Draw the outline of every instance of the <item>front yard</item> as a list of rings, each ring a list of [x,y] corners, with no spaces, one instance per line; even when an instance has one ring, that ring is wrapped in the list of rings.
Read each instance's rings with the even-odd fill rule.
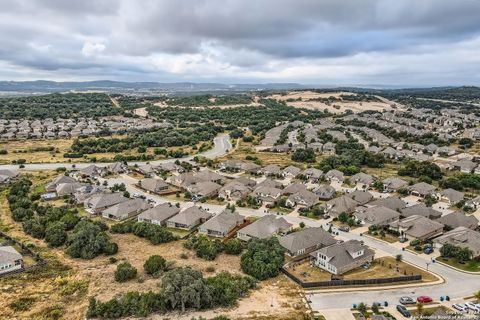
[[[471,272],[480,272],[480,261],[473,260],[465,262],[461,262],[454,258],[447,258],[439,257],[438,260],[439,261],[455,268],[466,271]]]

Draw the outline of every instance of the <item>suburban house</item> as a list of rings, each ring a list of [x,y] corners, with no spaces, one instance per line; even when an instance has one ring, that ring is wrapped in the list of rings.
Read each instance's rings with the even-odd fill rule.
[[[420,182],[415,184],[408,187],[408,189],[412,195],[413,195],[424,198],[429,195],[434,195],[436,188],[432,185],[424,182]]]
[[[221,188],[218,193],[218,197],[227,200],[233,200],[235,201],[246,198],[251,192],[251,189],[247,186],[235,180],[234,180],[221,187]]]
[[[23,257],[14,247],[10,246],[0,246],[0,274],[3,274],[11,272],[15,270],[19,270],[23,268]]]
[[[148,177],[156,173],[156,167],[155,167],[151,164],[147,163],[147,164],[142,165],[137,168],[136,170],[145,176]]]
[[[367,204],[365,205],[368,207],[379,206],[383,206],[396,211],[406,207],[406,203],[401,199],[397,197],[387,197],[389,198],[384,198],[378,199]]]
[[[331,216],[336,217],[343,212],[348,213],[352,213],[359,204],[359,203],[348,196],[345,195],[340,197],[332,199],[326,202],[323,206],[325,209],[325,213],[326,213]]]
[[[368,188],[374,181],[373,177],[371,175],[361,172],[350,177],[350,182],[356,184],[356,187],[364,190]]]
[[[169,186],[164,180],[156,178],[145,178],[138,181],[138,186],[143,189],[152,193],[160,193],[160,192],[168,190]]]
[[[51,192],[56,191],[57,186],[61,184],[68,183],[77,183],[77,180],[71,177],[63,175],[59,175],[49,183],[46,185],[45,189],[47,192]]]
[[[55,192],[58,197],[69,196],[75,194],[75,192],[79,189],[86,185],[86,184],[81,183],[74,181],[76,182],[70,183],[61,183],[56,186],[55,191]]]
[[[86,211],[92,214],[97,214],[111,206],[124,202],[129,200],[129,198],[124,197],[122,193],[118,192],[114,193],[104,193],[96,194],[84,201],[84,206]]]
[[[430,207],[428,207],[424,204],[422,203],[418,203],[418,204],[400,209],[400,215],[403,217],[409,217],[414,215],[421,216],[431,219],[437,219],[441,217],[442,213]]]
[[[465,202],[465,206],[469,207],[470,208],[476,210],[479,206],[480,208],[480,196],[478,196]]]
[[[406,218],[392,222],[390,225],[390,229],[400,232],[400,234],[405,235],[411,240],[416,239],[416,240],[425,241],[433,238],[437,236],[442,234],[444,225],[438,222],[429,219],[423,216],[413,215]]]
[[[137,218],[139,222],[146,222],[158,225],[162,225],[162,226],[166,225],[166,220],[167,220],[180,212],[180,208],[169,203],[164,203],[156,206],[145,211],[140,214]]]
[[[346,195],[352,198],[352,199],[356,201],[361,205],[363,205],[369,202],[373,199],[373,195],[369,192],[367,191],[357,190],[353,192]]]
[[[317,195],[320,200],[329,200],[334,198],[336,193],[336,189],[329,185],[320,185],[312,190]]]
[[[212,214],[201,208],[196,206],[193,206],[189,208],[168,219],[166,222],[167,227],[174,228],[190,230],[200,224],[206,221],[211,218]]]
[[[114,162],[116,163],[109,164],[107,167],[107,171],[110,173],[114,174],[118,174],[123,173],[128,171],[128,167],[125,163],[121,162]]]
[[[305,208],[309,208],[313,206],[319,202],[319,200],[318,196],[310,191],[306,190],[302,190],[296,193],[295,193],[288,197],[286,201],[286,205],[290,207],[295,207],[293,206],[298,205]]]
[[[405,187],[408,186],[408,182],[402,179],[395,177],[391,177],[382,181],[383,183],[383,188],[384,192],[395,192],[400,189]]]
[[[199,234],[202,234],[214,237],[226,237],[232,230],[244,223],[244,217],[237,213],[226,210],[215,216],[199,226],[198,230]]]
[[[255,180],[242,176],[240,176],[231,181],[232,182],[238,183],[252,188],[256,186],[257,182]]]
[[[359,267],[367,263],[371,263],[374,258],[374,251],[370,249],[357,240],[350,240],[345,242],[331,245],[324,248],[322,248],[311,253],[313,264],[328,272],[336,275],[340,275]]]
[[[283,171],[282,170],[279,166],[272,164],[273,165],[268,165],[261,169],[262,173],[267,176],[281,176],[283,175]]]
[[[444,201],[451,205],[454,205],[458,203],[464,199],[465,194],[462,192],[449,188],[450,189],[445,189],[438,193],[438,197],[440,201]]]
[[[470,258],[476,258],[480,257],[480,232],[475,231],[465,227],[458,227],[445,233],[441,236],[433,240],[434,243],[437,248],[440,248],[447,243],[458,247],[467,248],[473,252],[473,256]]]
[[[473,230],[473,229],[477,228],[479,221],[475,216],[471,215],[467,215],[462,212],[453,212],[443,216],[436,220],[446,226],[447,229],[454,229],[460,227],[465,227]]]
[[[273,188],[282,189],[283,187],[283,185],[279,182],[275,180],[269,179],[268,178],[263,181],[257,184],[255,189],[262,187],[266,187]]]
[[[86,177],[95,178],[103,176],[105,173],[105,168],[99,167],[93,164],[81,169],[74,174],[78,177]]]
[[[102,211],[102,217],[115,220],[124,220],[132,217],[146,210],[152,206],[144,200],[139,198],[134,199],[127,199],[129,200],[114,205]]]
[[[279,199],[282,194],[282,190],[277,188],[260,186],[255,189],[252,194],[253,197],[260,201],[268,206],[274,205],[275,201]]]
[[[237,236],[240,240],[244,241],[248,241],[251,239],[264,239],[274,235],[283,234],[287,232],[291,229],[292,225],[286,221],[283,217],[278,217],[274,215],[266,215],[247,226],[243,228],[238,231]]]
[[[294,178],[301,173],[301,169],[297,167],[293,166],[289,166],[283,169],[283,176],[285,177]]]
[[[344,178],[344,174],[340,171],[335,169],[332,169],[325,174],[325,178],[329,181],[332,181],[343,182]]]
[[[195,177],[201,181],[207,181],[212,182],[218,184],[222,184],[226,181],[226,177],[223,176],[217,173],[210,170],[201,170],[195,174]]]
[[[186,188],[188,192],[190,192],[193,198],[197,200],[200,199],[213,197],[217,195],[222,186],[221,185],[211,181],[203,181],[191,185]]]
[[[400,215],[399,212],[383,206],[375,206],[373,207],[369,207],[359,210],[354,213],[354,217],[363,225],[372,226],[376,226],[380,227],[387,226],[398,219]]]
[[[279,242],[286,250],[286,254],[291,257],[295,257],[310,253],[315,250],[337,243],[336,239],[329,233],[322,228],[307,228],[302,230],[288,234],[279,238]]]
[[[306,177],[311,182],[316,183],[320,180],[323,175],[323,171],[320,170],[315,168],[306,168],[302,173],[302,175]]]
[[[285,195],[291,195],[301,191],[306,191],[307,189],[306,185],[304,184],[299,182],[295,182],[295,183],[290,184],[281,191],[283,191],[282,194]]]
[[[466,159],[463,159],[459,160],[450,164],[449,168],[451,169],[449,170],[455,170],[459,171],[463,173],[472,173],[477,166],[478,164],[470,160]]]

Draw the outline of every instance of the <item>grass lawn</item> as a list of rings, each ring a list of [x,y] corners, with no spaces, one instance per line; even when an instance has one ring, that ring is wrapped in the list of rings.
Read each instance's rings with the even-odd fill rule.
[[[267,210],[278,213],[282,215],[286,215],[292,212],[293,210],[292,208],[276,207],[272,207],[274,208],[270,208]]]
[[[429,306],[429,304],[425,304],[421,316],[426,317],[428,317],[432,315],[436,312],[441,310],[446,312],[451,314],[452,310],[444,306],[427,307]],[[416,308],[409,308],[408,310],[410,311],[413,317],[418,316],[419,316],[418,312]]]
[[[465,271],[474,272],[480,272],[480,261],[476,261],[474,260],[467,262],[464,263],[460,263],[457,259],[451,258],[438,258],[438,261],[440,261],[446,264],[451,266]]]
[[[383,237],[379,234],[375,235],[371,234],[367,234],[370,236],[381,240],[386,241],[390,243],[393,243],[398,242],[398,237],[388,233],[385,233],[385,236]]]

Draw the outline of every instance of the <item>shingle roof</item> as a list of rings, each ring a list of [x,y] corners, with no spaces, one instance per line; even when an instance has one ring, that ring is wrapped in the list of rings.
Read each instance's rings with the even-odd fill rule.
[[[280,237],[279,240],[280,244],[290,252],[296,252],[302,249],[310,248],[310,247],[318,245],[324,246],[328,246],[336,243],[336,239],[332,236],[326,231],[322,228],[308,228]]]
[[[196,206],[194,206],[187,209],[168,219],[168,222],[172,222],[187,225],[191,225],[196,221],[200,219],[209,219],[212,215],[208,212],[203,209]]]
[[[246,234],[254,238],[258,238],[260,239],[267,238],[276,233],[280,230],[284,230],[289,229],[292,225],[286,221],[283,217],[278,217],[274,215],[267,215],[252,223],[239,231],[243,234]]]
[[[15,250],[16,249],[11,246],[0,246],[0,264],[22,259],[22,255]]]
[[[332,245],[315,251],[312,255],[316,256],[319,252],[330,258],[329,263],[334,266],[338,269],[350,264],[358,259],[362,259],[366,256],[374,255],[374,252],[364,245],[362,245],[360,241],[356,240],[350,240],[345,242],[337,244]],[[356,258],[352,258],[352,254],[361,250],[364,250],[364,255]]]
[[[179,212],[180,212],[180,208],[169,203],[163,203],[165,204],[160,204],[143,212],[139,215],[139,218],[144,219],[152,220],[161,222],[165,221],[173,216]]]
[[[383,206],[373,206],[375,207],[366,208],[365,210],[355,213],[356,217],[362,220],[366,223],[373,225],[382,225],[389,221],[393,219],[397,219],[401,215],[396,211],[391,209]]]
[[[400,209],[401,215],[405,217],[407,217],[415,215],[423,216],[427,218],[434,219],[441,217],[442,213],[430,207],[428,207],[424,204],[423,203],[419,203],[405,208]]]
[[[397,228],[399,227],[407,229],[405,232],[406,234],[416,238],[422,238],[440,229],[441,231],[443,228],[443,224],[422,216],[414,215],[400,220],[398,220],[390,224],[391,227]]]
[[[236,225],[244,220],[244,217],[235,212],[223,211],[223,212],[210,219],[200,226],[200,229],[213,230],[222,233],[227,233],[231,231]]]
[[[452,212],[438,219],[437,221],[452,228],[462,227],[466,227],[472,229],[476,228],[478,225],[478,220],[475,216],[471,215],[467,216],[467,215],[461,212]]]

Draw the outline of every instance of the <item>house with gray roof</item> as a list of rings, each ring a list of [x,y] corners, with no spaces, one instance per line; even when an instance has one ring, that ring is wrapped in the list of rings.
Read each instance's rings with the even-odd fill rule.
[[[195,177],[201,181],[207,181],[212,182],[218,184],[223,184],[226,180],[227,178],[217,173],[207,169],[208,170],[202,170],[196,173]]]
[[[328,185],[319,185],[313,189],[313,192],[318,196],[320,200],[329,200],[335,197],[336,191],[332,186]]]
[[[424,182],[420,182],[415,184],[408,187],[408,189],[412,195],[413,195],[424,198],[429,195],[434,195],[436,188],[432,185]]]
[[[357,210],[354,214],[355,219],[361,223],[362,225],[384,227],[382,226],[387,226],[391,223],[399,219],[400,213],[396,211],[386,207],[382,206],[376,206],[364,208]]]
[[[289,185],[282,190],[283,191],[282,194],[285,195],[289,195],[302,191],[307,190],[307,188],[305,184],[298,182],[296,182]]]
[[[222,186],[218,193],[218,197],[227,200],[233,200],[235,201],[243,199],[247,197],[251,192],[251,188],[235,180],[234,180]]]
[[[123,193],[118,192],[114,193],[101,193],[92,195],[92,196],[84,201],[84,206],[86,211],[92,214],[97,214],[106,209],[117,204],[124,202],[130,199],[125,197],[124,198]]]
[[[279,241],[280,245],[286,249],[286,254],[291,257],[295,257],[310,253],[315,250],[337,243],[336,239],[329,233],[322,228],[308,228],[279,237]]]
[[[443,232],[444,225],[438,222],[422,216],[417,215],[413,215],[406,218],[400,219],[391,223],[390,225],[390,229],[398,231],[409,239],[412,240],[417,239],[415,240],[425,241],[433,238],[442,234]]]
[[[251,188],[255,187],[257,183],[255,180],[247,178],[248,177],[240,176],[231,181],[232,182],[239,183]]]
[[[0,246],[0,274],[5,274],[17,270],[23,269],[23,257],[14,247],[10,246]]]
[[[282,191],[281,189],[263,186],[259,186],[261,187],[257,187],[252,193],[252,196],[266,205],[269,206],[273,205],[281,196],[282,195]]]
[[[58,185],[64,183],[75,183],[78,181],[77,180],[69,176],[63,175],[59,175],[46,185],[45,189],[48,193],[49,192],[55,191]]]
[[[406,203],[401,199],[397,197],[387,197],[389,198],[384,198],[378,199],[367,204],[365,205],[368,207],[379,206],[383,206],[388,208],[392,210],[398,211],[401,209],[406,207]]]
[[[306,190],[302,190],[290,195],[286,201],[286,205],[290,207],[293,207],[297,205],[304,208],[310,208],[319,202],[319,200],[318,196],[314,193],[310,191]]]
[[[201,208],[196,206],[191,207],[182,211],[176,215],[168,219],[166,222],[167,227],[174,228],[189,230],[206,221],[212,217],[211,213]]]
[[[302,175],[312,182],[315,183],[319,181],[323,175],[323,171],[315,168],[306,168],[302,173]]]
[[[58,197],[69,196],[75,194],[79,188],[80,189],[87,184],[76,182],[72,182],[74,183],[59,183],[55,189],[55,193],[56,193]]]
[[[344,174],[340,171],[335,169],[331,169],[333,170],[329,170],[325,175],[325,178],[329,181],[334,181],[343,182],[344,178]]]
[[[363,189],[367,189],[374,181],[373,176],[371,176],[371,175],[361,172],[354,175],[349,179],[350,181],[351,182],[357,185],[357,188]]]
[[[274,235],[279,235],[283,234],[287,232],[292,229],[292,224],[288,223],[283,217],[279,217],[275,215],[266,215],[251,224],[241,229],[237,232],[237,236],[240,240],[244,241],[248,241],[252,239],[263,239],[268,238]]]
[[[314,265],[328,272],[336,275],[340,275],[362,266],[367,263],[371,263],[374,259],[374,251],[370,249],[361,242],[357,240],[350,240],[345,242],[331,245],[315,251],[311,253],[312,261]]]
[[[350,213],[354,212],[356,207],[360,205],[359,203],[348,196],[346,195],[345,195],[340,197],[332,199],[326,202],[323,206],[325,209],[325,213],[329,215],[334,217],[338,217],[342,212],[349,213]]]
[[[468,228],[464,227],[458,227],[445,233],[439,237],[433,240],[434,244],[438,249],[444,246],[442,245],[448,244],[463,248],[469,248],[472,252],[472,259],[480,257],[480,232],[472,230]]]
[[[478,196],[465,202],[465,206],[469,207],[470,208],[476,210],[479,206],[480,208],[480,196]]]
[[[165,203],[154,206],[154,207],[146,210],[139,214],[137,218],[138,222],[145,222],[154,224],[162,226],[165,226],[167,220],[180,212],[180,208],[170,203]]]
[[[429,219],[437,219],[441,217],[442,213],[430,207],[428,207],[423,203],[419,203],[414,205],[400,209],[400,215],[405,218],[408,217],[415,215],[425,217]]]
[[[213,197],[217,195],[222,186],[221,185],[214,182],[208,181],[203,181],[191,185],[186,188],[191,194],[193,199],[199,200],[200,199],[209,198]]]
[[[408,182],[402,179],[395,177],[390,177],[392,178],[388,178],[382,181],[383,182],[383,186],[384,192],[396,192],[397,190],[405,187],[408,186]]]
[[[113,174],[118,174],[123,173],[128,171],[128,167],[125,163],[121,162],[114,162],[116,163],[109,164],[107,167],[107,171]]]
[[[273,188],[282,189],[283,187],[283,185],[279,182],[275,180],[272,180],[267,178],[263,181],[257,184],[255,189],[262,187],[266,187]]]
[[[261,170],[264,175],[269,176],[282,176],[283,174],[283,172],[281,168],[277,165],[272,164],[266,166]]]
[[[440,201],[444,201],[451,205],[454,205],[458,203],[464,199],[465,194],[462,192],[458,191],[454,189],[449,188],[443,190],[438,193],[438,197]]]
[[[452,212],[437,219],[437,221],[443,224],[448,228],[446,229],[454,229],[458,227],[464,227],[469,228],[473,230],[473,229],[477,228],[479,222],[477,218],[473,215],[466,215],[465,213],[461,212]]]
[[[225,237],[233,230],[244,223],[244,217],[236,212],[232,212],[228,210],[226,210],[213,217],[198,227],[199,234],[203,234],[208,236],[217,237]]]
[[[370,192],[366,191],[358,190],[354,190],[356,191],[347,194],[347,196],[351,197],[352,199],[356,201],[361,205],[363,205],[369,202],[373,199],[373,195]]]
[[[283,176],[286,177],[294,178],[301,173],[301,169],[297,167],[293,166],[289,166],[283,169]]]
[[[86,177],[95,178],[103,176],[106,173],[105,168],[100,167],[93,164],[81,169],[75,173],[77,175],[81,177]]]
[[[160,193],[164,191],[168,190],[169,186],[164,180],[157,178],[145,178],[140,180],[139,180],[137,184],[140,188],[152,193]]]
[[[9,183],[17,177],[19,176],[19,175],[18,171],[14,170],[4,169],[0,169],[0,184],[7,184]]]
[[[151,207],[149,203],[144,200],[139,198],[129,199],[120,203],[113,205],[102,211],[102,217],[115,220],[124,220],[135,216]]]
[[[459,160],[450,164],[449,167],[450,170],[456,170],[465,173],[472,173],[475,169],[477,167],[477,163],[467,159],[463,159]]]
[[[148,177],[156,173],[156,167],[151,164],[147,163],[147,164],[142,165],[135,169],[139,172],[145,176]]]

